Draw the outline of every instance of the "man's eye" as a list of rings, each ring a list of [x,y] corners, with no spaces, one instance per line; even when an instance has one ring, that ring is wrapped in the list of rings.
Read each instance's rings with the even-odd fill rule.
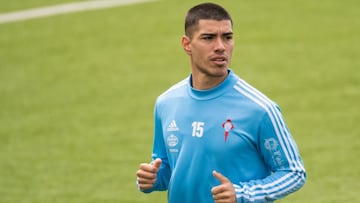
[[[205,36],[203,37],[202,38],[202,39],[206,40],[210,40],[214,37],[210,36]]]

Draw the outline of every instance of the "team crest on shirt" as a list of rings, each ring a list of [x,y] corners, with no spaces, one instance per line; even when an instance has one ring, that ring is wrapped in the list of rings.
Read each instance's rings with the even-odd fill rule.
[[[222,126],[224,129],[225,130],[224,135],[224,140],[226,143],[229,134],[230,132],[234,127],[233,123],[232,123],[231,119],[227,119],[222,125]]]

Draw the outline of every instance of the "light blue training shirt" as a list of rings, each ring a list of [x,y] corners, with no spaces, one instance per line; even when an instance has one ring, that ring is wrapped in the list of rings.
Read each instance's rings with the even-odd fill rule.
[[[154,191],[168,190],[168,203],[210,203],[214,201],[210,190],[221,183],[211,174],[215,170],[225,176],[232,182],[235,189],[237,202],[272,202],[289,194],[301,188],[305,182],[306,175],[302,160],[292,136],[285,123],[278,106],[263,94],[247,83],[229,69],[229,75],[220,85],[208,90],[197,90],[191,87],[191,75],[168,90],[158,97],[155,107],[155,127],[152,159],[160,158],[163,162],[157,175],[157,181],[152,189],[143,191],[147,193]]]

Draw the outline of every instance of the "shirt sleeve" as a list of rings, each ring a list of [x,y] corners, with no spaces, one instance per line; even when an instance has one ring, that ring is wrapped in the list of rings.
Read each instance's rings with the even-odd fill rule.
[[[171,174],[170,167],[166,151],[166,148],[162,131],[162,126],[158,111],[158,109],[155,105],[154,120],[154,135],[152,157],[152,161],[153,161],[159,157],[162,161],[160,168],[157,175],[157,180],[153,187],[153,188],[146,190],[140,190],[145,193],[149,193],[153,191],[163,191],[168,189],[168,185],[170,178]]]
[[[263,179],[248,181],[250,182],[242,182],[238,184],[234,184],[237,200],[238,203],[246,203],[250,202],[254,203],[269,202],[282,198],[298,190],[304,185],[306,178],[306,173],[296,144],[285,123],[280,111],[277,105],[273,103],[273,107],[267,109],[259,127],[259,139],[258,143],[259,147],[259,151],[265,162],[272,172],[271,174]]]

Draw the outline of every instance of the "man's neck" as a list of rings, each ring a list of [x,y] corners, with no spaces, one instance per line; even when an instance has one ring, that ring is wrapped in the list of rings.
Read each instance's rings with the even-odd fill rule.
[[[227,71],[227,73],[223,75],[219,76],[211,76],[199,73],[192,73],[191,84],[194,89],[201,90],[205,90],[213,88],[217,86],[222,82],[225,80],[229,73],[229,71]]]

